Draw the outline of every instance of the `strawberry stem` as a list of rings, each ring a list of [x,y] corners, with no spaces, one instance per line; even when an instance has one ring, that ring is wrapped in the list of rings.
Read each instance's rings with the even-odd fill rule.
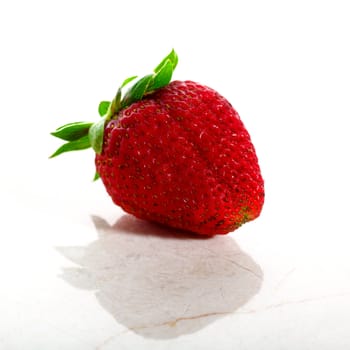
[[[51,134],[69,142],[61,146],[51,156],[51,158],[65,152],[84,149],[92,147],[97,154],[102,153],[103,143],[103,137],[105,125],[112,119],[117,119],[119,111],[142,99],[146,95],[150,94],[156,90],[168,85],[171,80],[173,72],[177,65],[179,59],[176,53],[173,49],[156,67],[151,74],[147,75],[136,81],[129,89],[122,98],[122,89],[138,76],[132,76],[124,80],[112,101],[101,101],[98,108],[99,115],[103,118],[96,123],[80,122],[67,124],[59,128]]]

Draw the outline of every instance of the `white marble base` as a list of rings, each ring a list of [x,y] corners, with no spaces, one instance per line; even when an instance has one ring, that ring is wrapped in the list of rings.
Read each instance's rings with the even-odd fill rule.
[[[85,184],[86,200],[70,202],[63,200],[56,206],[67,206],[61,210],[50,205],[43,207],[39,199],[30,207],[21,206],[8,200],[7,215],[2,220],[3,230],[0,237],[1,279],[0,300],[1,310],[0,349],[65,349],[188,349],[296,349],[348,349],[350,345],[350,262],[348,258],[347,233],[336,232],[337,240],[329,240],[324,234],[307,229],[292,233],[278,224],[269,225],[269,204],[261,218],[228,235],[204,239],[176,233],[175,231],[136,219],[113,206],[105,195],[100,184]],[[92,215],[95,201],[91,198],[97,199],[102,206]]]

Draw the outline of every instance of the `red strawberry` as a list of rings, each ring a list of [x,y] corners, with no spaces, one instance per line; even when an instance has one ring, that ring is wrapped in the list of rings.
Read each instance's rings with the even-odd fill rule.
[[[77,123],[69,124],[56,130],[53,135],[69,141],[53,154],[54,156],[66,151],[86,148],[92,145],[96,152],[96,169],[113,201],[127,212],[140,218],[205,235],[224,234],[236,229],[244,223],[259,217],[264,201],[264,185],[253,144],[238,114],[227,100],[212,89],[190,81],[174,81],[170,83],[172,73],[177,63],[177,56],[173,50],[157,67],[153,74],[140,79],[121,99],[121,88],[135,77],[127,79],[122,85],[112,103],[102,102],[99,108],[100,114],[105,116],[99,123]]]

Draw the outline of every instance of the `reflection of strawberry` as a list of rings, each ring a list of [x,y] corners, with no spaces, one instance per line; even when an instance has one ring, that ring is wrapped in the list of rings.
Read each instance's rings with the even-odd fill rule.
[[[129,215],[123,215],[112,226],[102,218],[93,215],[92,219],[99,237],[85,246],[63,246],[57,247],[58,252],[75,264],[63,268],[59,277],[76,288],[93,291],[100,306],[117,320],[118,325],[146,338],[169,339],[199,331],[213,322],[222,318],[242,307],[260,290],[263,279],[263,271],[250,256],[245,253],[229,235],[214,237],[210,240],[179,234],[172,230],[139,220]],[[117,337],[115,342],[108,343],[108,349],[119,349]]]
[[[172,73],[177,63],[177,55],[172,51],[157,67],[153,73],[137,81],[122,98],[121,89],[135,77],[125,80],[112,102],[100,102],[99,111],[103,117],[99,123],[74,123],[66,125],[56,130],[53,135],[69,141],[55,152],[53,156],[68,151],[93,147],[96,153],[96,169],[113,201],[126,211],[140,218],[207,235],[224,234],[234,230],[246,222],[258,217],[262,209],[264,198],[264,188],[257,157],[249,135],[238,114],[226,99],[212,89],[190,81],[174,81],[170,83]]]

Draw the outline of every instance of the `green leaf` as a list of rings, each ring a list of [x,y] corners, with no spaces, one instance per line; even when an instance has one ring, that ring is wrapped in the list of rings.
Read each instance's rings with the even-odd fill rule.
[[[101,101],[98,107],[98,111],[100,116],[103,117],[107,112],[110,105],[110,102],[108,101]]]
[[[112,116],[119,111],[121,107],[122,88],[121,86],[118,90],[116,95],[113,101],[112,102],[113,110],[111,107],[111,113],[110,117],[114,117]]]
[[[173,65],[169,58],[167,59],[156,73],[154,76],[154,80],[152,86],[150,87],[150,91],[166,86],[171,81],[173,70]]]
[[[124,80],[120,87],[120,89],[124,87],[130,82],[136,78],[137,78],[137,76],[134,76],[130,77]]]
[[[122,102],[121,107],[123,108],[139,100],[141,100],[144,95],[148,89],[148,86],[152,83],[153,79],[153,74],[152,74],[145,76],[135,83],[126,94]]]
[[[105,101],[101,101],[98,108],[100,116],[105,116],[108,112],[107,120],[109,120],[113,115],[116,112],[120,109],[121,96],[122,92],[121,89],[138,76],[133,76],[124,80],[120,87],[119,88],[117,93],[115,97],[112,101],[113,102]]]
[[[100,179],[100,176],[98,172],[96,171],[94,176],[93,181],[98,181],[96,180]]]
[[[173,68],[172,70],[174,71],[177,65],[178,61],[178,57],[173,48],[172,50],[159,64],[154,70],[155,74],[156,73],[160,70],[161,70],[165,62],[169,59],[172,64]]]
[[[91,146],[97,154],[101,154],[103,146],[103,137],[104,133],[105,119],[103,118],[98,122],[92,125],[89,130],[89,135],[88,135],[90,142]]]
[[[89,129],[93,123],[87,122],[74,122],[76,123],[72,123],[66,124],[60,127],[50,134],[61,139],[68,141],[72,141],[77,140],[84,136],[88,134]]]
[[[109,121],[117,114],[120,109],[121,105],[121,102],[122,90],[120,86],[119,88],[116,95],[112,101],[105,116],[105,121]]]
[[[77,140],[67,142],[57,149],[49,158],[52,158],[57,156],[63,153],[71,151],[82,150],[91,147],[88,135],[86,135],[81,138]]]

